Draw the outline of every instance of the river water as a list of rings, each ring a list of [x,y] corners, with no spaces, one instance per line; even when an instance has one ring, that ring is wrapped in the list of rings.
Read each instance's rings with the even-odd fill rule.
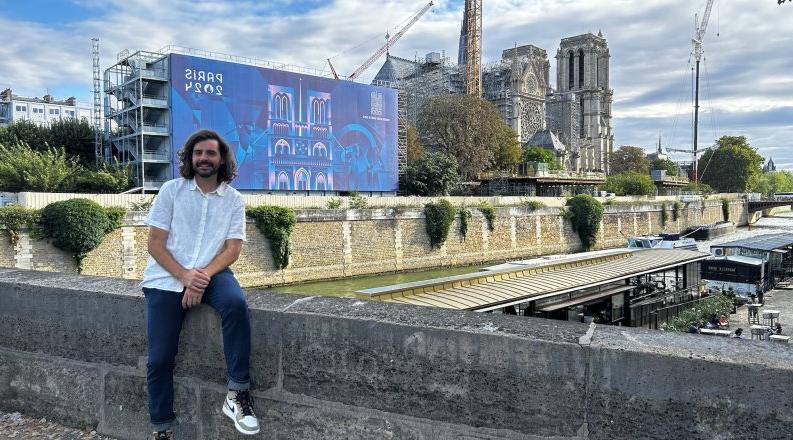
[[[306,283],[269,288],[268,290],[285,293],[294,293],[311,295],[328,296],[354,297],[357,290],[369,288],[462,274],[476,272],[490,265],[479,265],[477,266],[443,268],[421,271],[411,271],[379,274],[375,275]],[[720,237],[712,240],[697,242],[699,250],[703,252],[709,252],[711,245],[758,235],[793,231],[793,212],[785,212],[774,217],[762,218],[750,229],[746,227],[737,228],[735,233]]]

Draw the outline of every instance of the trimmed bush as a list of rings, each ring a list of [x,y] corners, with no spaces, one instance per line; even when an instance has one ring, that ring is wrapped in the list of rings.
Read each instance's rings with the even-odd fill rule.
[[[289,208],[267,205],[246,209],[246,215],[253,219],[257,228],[271,243],[272,255],[274,263],[277,269],[283,269],[287,267],[289,263],[290,249],[290,237],[297,220],[295,212]]]
[[[468,223],[472,217],[471,212],[465,207],[461,207],[459,211],[460,217],[460,228],[459,230],[462,237],[463,242],[467,237]]]
[[[679,220],[680,216],[680,211],[682,207],[682,205],[679,201],[675,201],[673,205],[672,216],[673,214],[673,221],[677,222]]]
[[[53,239],[53,245],[60,249],[73,253],[80,270],[82,261],[87,254],[101,243],[107,233],[120,226],[123,221],[125,212],[121,208],[105,209],[97,203],[91,200],[77,198],[51,203],[41,210],[39,225],[41,232],[47,237]]]
[[[424,208],[426,228],[430,241],[431,248],[438,248],[446,241],[450,227],[454,220],[457,211],[453,205],[447,200],[441,200],[436,203],[427,203]]]
[[[722,204],[722,208],[723,220],[725,221],[729,221],[730,217],[730,204],[728,200],[727,199],[723,199],[721,200]]]
[[[604,208],[601,203],[591,196],[586,194],[580,194],[568,199],[566,204],[567,208],[564,212],[564,217],[571,222],[574,231],[578,233],[584,250],[590,250],[596,242],[597,236],[602,218]]]
[[[495,209],[492,205],[487,202],[482,202],[477,208],[484,216],[487,221],[489,231],[494,231],[496,215]]]
[[[0,208],[0,227],[4,228],[10,239],[12,244],[16,244],[19,237],[19,232],[24,226],[32,227],[38,221],[39,215],[39,211],[33,209],[25,208],[19,205],[7,205]]]

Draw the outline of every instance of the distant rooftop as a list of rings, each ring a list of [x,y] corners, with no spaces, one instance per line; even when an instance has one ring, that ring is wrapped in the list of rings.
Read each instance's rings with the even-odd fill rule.
[[[47,94],[41,98],[35,97],[25,97],[14,94],[13,93],[12,89],[8,88],[0,92],[0,101],[8,102],[13,100],[18,101],[59,105],[72,106],[77,106],[77,101],[75,97],[70,97],[64,100],[55,100],[51,95]]]
[[[782,248],[793,245],[793,233],[778,233],[776,234],[767,234],[728,242],[711,246],[714,247],[735,247],[758,250],[769,251]]]
[[[711,255],[695,251],[680,250],[654,249],[635,251],[623,249],[580,253],[561,258],[544,260],[538,259],[516,262],[500,269],[357,291],[359,297],[390,302],[464,310],[486,311],[522,302],[560,295],[569,292],[613,283],[617,281],[706,259]]]

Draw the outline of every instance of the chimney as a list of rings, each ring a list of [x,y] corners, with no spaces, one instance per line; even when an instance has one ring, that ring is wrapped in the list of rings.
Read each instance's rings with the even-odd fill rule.
[[[52,96],[48,94],[47,94],[43,96],[43,100],[48,103],[51,103],[53,100]]]
[[[12,98],[12,90],[9,88],[7,88],[1,92],[0,93],[0,99],[7,100],[11,100]]]
[[[77,102],[75,97],[70,97],[64,101],[68,104],[70,106],[76,106]]]

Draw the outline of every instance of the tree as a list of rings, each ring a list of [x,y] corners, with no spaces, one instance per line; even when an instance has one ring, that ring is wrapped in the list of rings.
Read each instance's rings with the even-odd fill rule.
[[[647,173],[650,166],[649,161],[646,156],[646,152],[641,147],[628,146],[626,145],[613,152],[610,159],[610,170],[611,174],[617,174],[627,172],[632,172]]]
[[[37,151],[24,144],[18,144],[12,147],[7,147],[0,145],[0,191],[7,191],[11,192],[28,191],[54,192],[64,190],[79,171],[80,167],[75,158],[69,158],[62,149],[57,150],[50,148],[44,151]]]
[[[457,161],[453,158],[443,153],[429,152],[417,159],[415,163],[409,164],[406,168],[405,173],[399,186],[410,195],[427,196],[438,196],[447,195],[458,186],[460,179],[457,169]]]
[[[648,174],[636,172],[624,172],[622,173],[609,175],[602,189],[620,196],[629,195],[650,195],[655,194],[656,187]]]
[[[32,149],[38,151],[47,151],[52,145],[52,139],[50,130],[48,128],[26,120],[21,120],[0,129],[0,145],[8,146],[22,144],[29,146]]]
[[[584,250],[588,250],[592,248],[596,241],[604,209],[601,203],[588,194],[579,194],[567,200],[564,217],[571,222],[574,231],[578,233],[580,239]]]
[[[85,166],[94,167],[96,162],[95,145],[95,129],[84,119],[62,119],[52,122],[49,127],[51,146],[56,149],[60,148],[64,149],[67,155],[78,157],[80,163]]]
[[[770,195],[781,192],[789,192],[793,191],[793,173],[786,171],[774,171],[772,172],[752,174],[747,183],[747,190],[751,192],[761,193],[765,195]]]
[[[679,169],[677,165],[674,161],[667,159],[656,159],[652,161],[651,168],[653,170],[665,170],[667,175],[672,176],[678,176],[679,172]]]
[[[418,137],[417,129],[411,126],[408,126],[407,131],[407,163],[412,164],[424,153],[424,149]]]
[[[439,95],[429,99],[420,112],[418,130],[421,142],[427,151],[443,153],[455,159],[460,173],[465,180],[475,180],[480,172],[488,169],[511,166],[512,148],[517,139],[515,134],[503,121],[496,107],[487,101],[471,95]]]
[[[522,152],[521,145],[516,133],[506,124],[501,124],[498,128],[501,132],[498,137],[505,140],[498,145],[496,152],[495,150],[494,164],[493,168],[500,170],[512,170],[521,162]]]
[[[709,185],[718,192],[743,192],[747,190],[748,184],[752,176],[761,173],[761,166],[764,159],[748,143],[744,136],[722,136],[717,142],[716,146],[706,150],[698,162],[698,166],[700,181]]]

